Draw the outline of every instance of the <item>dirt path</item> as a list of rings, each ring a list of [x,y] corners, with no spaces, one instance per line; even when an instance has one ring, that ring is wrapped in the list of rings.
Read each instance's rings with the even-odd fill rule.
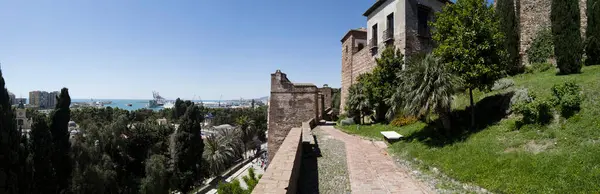
[[[352,193],[435,193],[426,187],[420,182],[411,177],[408,170],[395,165],[393,159],[387,154],[386,150],[376,146],[370,141],[361,139],[360,137],[349,135],[338,130],[331,126],[319,126],[320,129],[332,136],[332,137],[345,143],[348,170]]]

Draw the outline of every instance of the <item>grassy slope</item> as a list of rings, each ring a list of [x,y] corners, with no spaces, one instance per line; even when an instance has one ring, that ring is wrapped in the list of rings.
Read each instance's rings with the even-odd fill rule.
[[[600,66],[584,67],[582,75],[557,76],[551,71],[541,73],[520,75],[511,78],[516,82],[515,87],[525,87],[539,96],[551,97],[550,88],[555,84],[562,83],[568,80],[574,80],[582,86],[585,98],[581,112],[568,119],[563,118],[547,126],[525,126],[517,131],[514,126],[517,118],[509,117],[491,124],[477,132],[462,134],[459,140],[440,145],[429,143],[431,139],[411,138],[427,127],[426,123],[418,123],[399,128],[384,125],[362,126],[357,130],[357,126],[345,126],[344,131],[378,139],[382,139],[379,131],[394,130],[410,138],[409,140],[395,143],[390,147],[391,151],[401,156],[414,157],[422,161],[427,165],[439,168],[444,173],[461,181],[477,184],[493,192],[508,193],[587,193],[600,191],[600,142]],[[464,109],[468,104],[468,95],[458,95],[454,105],[455,110]],[[480,100],[492,95],[476,92],[476,99]]]

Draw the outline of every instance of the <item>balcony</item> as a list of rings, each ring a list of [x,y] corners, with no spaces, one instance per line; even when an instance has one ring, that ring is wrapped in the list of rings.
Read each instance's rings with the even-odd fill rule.
[[[393,28],[389,28],[383,31],[383,39],[386,43],[387,42],[394,39],[394,35],[393,32],[394,34]]]
[[[373,39],[369,39],[368,42],[368,47],[372,50],[377,49],[378,45],[378,43],[377,38],[371,38]]]

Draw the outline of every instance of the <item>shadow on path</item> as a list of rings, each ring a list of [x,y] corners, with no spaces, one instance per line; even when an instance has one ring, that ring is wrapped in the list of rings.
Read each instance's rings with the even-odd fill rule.
[[[313,134],[314,144],[306,143],[303,144],[303,154],[301,166],[300,171],[300,175],[298,181],[298,189],[297,193],[304,194],[314,194],[319,193],[319,182],[318,161],[317,157],[321,157],[321,152],[318,143],[317,137]]]

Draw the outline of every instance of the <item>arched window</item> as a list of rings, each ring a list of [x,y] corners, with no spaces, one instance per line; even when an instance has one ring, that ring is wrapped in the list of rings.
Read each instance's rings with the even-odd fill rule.
[[[359,43],[358,46],[358,50],[362,50],[360,49],[364,48],[364,44],[363,43]]]

